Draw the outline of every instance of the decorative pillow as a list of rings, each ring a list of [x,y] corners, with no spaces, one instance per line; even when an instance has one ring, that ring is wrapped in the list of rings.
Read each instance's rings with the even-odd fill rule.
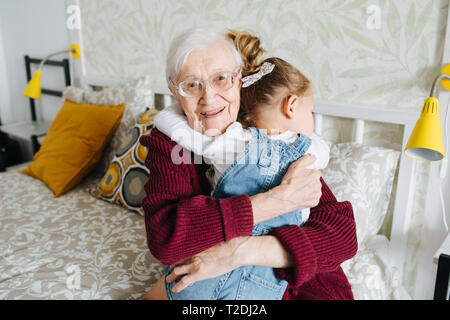
[[[378,232],[386,215],[389,203],[394,177],[400,156],[400,152],[395,150],[378,147],[374,147],[351,142],[331,145],[330,154],[330,160],[328,165],[323,171],[323,177],[336,197],[338,201],[349,201],[352,203],[356,224],[358,241],[361,245],[365,240]]]
[[[139,142],[139,138],[143,135],[149,134],[153,127],[153,119],[159,111],[155,109],[151,109],[142,115],[136,124],[122,141],[106,173],[99,184],[94,188],[89,190],[90,194],[96,197],[121,206],[131,210],[143,216],[143,210],[141,206],[141,202],[145,195],[144,185],[148,179],[149,172],[144,163],[147,155],[147,150]]]
[[[78,184],[85,175],[90,172],[99,160],[105,147],[118,127],[124,110],[124,104],[113,106],[100,106],[75,103],[67,99],[55,118],[38,152],[34,155],[33,162],[21,172],[41,180],[51,189],[56,197],[68,191]]]
[[[115,86],[101,88],[101,90],[96,91],[89,87],[82,88],[72,87],[67,87],[63,93],[63,97],[79,103],[93,104],[98,105],[113,105],[125,103],[125,110],[121,122],[114,135],[104,152],[100,162],[95,169],[104,175],[115,154],[116,149],[121,145],[121,141],[126,138],[128,132],[136,123],[142,113],[148,108],[154,106],[154,95],[152,89],[152,81],[151,77],[147,76],[134,80],[128,81],[123,84]]]
[[[68,99],[75,102],[80,103],[85,103],[84,97],[87,93],[88,92],[92,92],[93,90],[92,88],[88,86],[82,88],[71,86],[69,86],[64,89],[63,94],[63,100]]]

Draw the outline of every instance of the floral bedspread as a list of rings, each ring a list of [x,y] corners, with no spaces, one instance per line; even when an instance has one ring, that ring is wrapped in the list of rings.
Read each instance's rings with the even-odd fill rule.
[[[140,299],[162,273],[164,268],[150,253],[147,246],[143,217],[117,206],[95,198],[88,193],[87,189],[101,177],[90,176],[74,189],[55,199],[52,193],[41,181],[15,171],[0,173],[0,299]]]
[[[0,173],[0,299],[140,299],[160,277],[163,272],[163,266],[150,253],[147,246],[143,217],[128,210],[98,199],[88,194],[88,189],[100,180],[101,176],[90,175],[74,189],[55,199],[52,193],[41,181],[20,173],[16,170]],[[343,268],[349,279],[356,299],[394,299],[403,298],[395,281],[386,265],[381,249],[386,248],[386,241],[377,240],[377,245],[361,248],[356,256],[343,264]]]

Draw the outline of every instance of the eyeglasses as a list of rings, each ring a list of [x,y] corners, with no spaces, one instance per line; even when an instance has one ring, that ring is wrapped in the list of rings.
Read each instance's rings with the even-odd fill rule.
[[[227,90],[233,87],[235,80],[241,76],[240,70],[237,72],[219,72],[214,74],[206,80],[204,81],[198,79],[192,78],[182,81],[178,85],[174,85],[182,96],[190,98],[196,97],[200,97],[203,93],[204,88],[208,85],[212,88],[218,92],[222,92]]]

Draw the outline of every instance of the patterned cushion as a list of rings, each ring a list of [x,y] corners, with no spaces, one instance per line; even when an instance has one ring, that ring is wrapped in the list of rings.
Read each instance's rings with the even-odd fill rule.
[[[101,181],[96,187],[89,190],[92,195],[98,198],[114,203],[137,213],[143,216],[143,210],[141,206],[141,201],[145,195],[144,186],[149,176],[149,172],[144,163],[147,155],[147,150],[139,142],[140,136],[149,134],[153,127],[153,120],[159,110],[154,109],[150,109],[141,116],[135,125],[122,140],[109,167]]]
[[[393,182],[398,163],[400,152],[395,150],[379,147],[368,146],[355,143],[342,143],[332,145],[330,152],[330,160],[328,165],[323,171],[323,178],[339,201],[344,201],[348,200],[352,203],[356,224],[358,241],[360,245],[368,238],[378,233],[388,210]]]
[[[96,91],[89,87],[82,88],[72,87],[67,87],[63,93],[63,97],[79,103],[102,105],[113,105],[125,103],[125,110],[121,122],[114,135],[104,152],[102,158],[96,168],[98,172],[105,173],[113,158],[123,139],[126,139],[128,132],[135,124],[141,114],[148,108],[154,106],[154,95],[152,89],[152,81],[151,77],[147,76],[135,80],[131,80],[116,86],[102,88]]]

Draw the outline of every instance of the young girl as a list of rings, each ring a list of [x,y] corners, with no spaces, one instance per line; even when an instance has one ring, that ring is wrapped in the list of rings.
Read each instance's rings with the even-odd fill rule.
[[[218,136],[208,136],[196,131],[189,126],[180,106],[176,104],[161,111],[154,120],[154,125],[181,147],[199,156],[212,165],[208,177],[212,187],[212,197],[223,198],[243,194],[253,195],[270,189],[280,184],[282,179],[290,164],[307,153],[315,155],[317,159],[314,168],[322,169],[327,165],[329,157],[329,145],[313,132],[313,116],[314,102],[309,80],[295,68],[284,60],[277,58],[269,58],[260,64],[256,58],[264,51],[245,34],[230,33],[231,37],[242,54],[246,64],[243,74],[241,94],[241,106],[238,121],[231,124],[223,134]],[[169,300],[218,299],[246,299],[281,300],[288,282],[277,278],[272,268],[257,266],[244,266],[218,277],[199,281],[177,293],[171,291],[176,282],[168,283],[165,278],[173,271],[167,266],[163,287],[162,278],[152,290],[165,290],[165,294],[153,294],[153,296],[167,296]],[[295,210],[272,219],[256,224],[251,235],[264,235],[274,228],[293,224],[300,225],[308,218],[309,209]],[[177,164],[180,149],[175,148],[171,159]],[[254,52],[249,55],[244,52]]]

